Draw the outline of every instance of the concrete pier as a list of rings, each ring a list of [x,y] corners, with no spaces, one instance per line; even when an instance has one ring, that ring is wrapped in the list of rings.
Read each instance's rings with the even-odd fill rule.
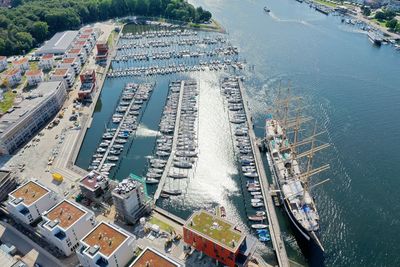
[[[174,133],[172,147],[171,152],[161,178],[159,182],[158,187],[154,195],[154,203],[156,203],[160,196],[161,192],[163,188],[170,168],[173,161],[174,156],[177,144],[178,134],[180,122],[181,112],[183,94],[184,90],[184,86],[185,82],[181,80],[181,85],[177,110],[177,114],[175,122]]]
[[[243,87],[242,81],[238,78],[238,82],[241,96],[242,96],[243,104],[246,115],[246,119],[248,128],[248,133],[254,155],[255,163],[258,174],[259,174],[262,193],[264,197],[264,204],[266,208],[267,215],[270,233],[273,246],[275,250],[279,266],[284,267],[290,267],[289,262],[284,243],[282,238],[279,224],[270,192],[269,184],[266,175],[263,163],[259,149],[257,145],[257,139],[253,129],[253,125],[248,105],[245,97],[245,93]]]

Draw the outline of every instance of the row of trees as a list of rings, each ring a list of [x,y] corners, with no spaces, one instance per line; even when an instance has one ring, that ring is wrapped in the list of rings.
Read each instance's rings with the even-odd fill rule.
[[[211,12],[204,10],[200,7],[196,8],[184,0],[13,0],[11,9],[0,8],[0,55],[11,55],[24,53],[41,43],[57,32],[69,29],[75,29],[86,23],[129,15],[135,15],[161,17],[187,22],[201,23],[211,19]]]

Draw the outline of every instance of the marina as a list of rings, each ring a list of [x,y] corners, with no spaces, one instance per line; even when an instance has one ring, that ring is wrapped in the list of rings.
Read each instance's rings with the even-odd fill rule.
[[[122,34],[110,70],[107,75],[107,83],[118,80],[137,78],[141,81],[148,81],[151,76],[155,83],[154,91],[164,90],[167,81],[168,92],[165,96],[165,104],[160,115],[152,150],[150,154],[145,154],[142,170],[129,170],[135,173],[142,173],[155,202],[163,208],[166,203],[177,201],[181,202],[189,193],[192,182],[197,179],[197,162],[203,158],[198,145],[199,104],[199,93],[201,89],[197,79],[190,78],[192,73],[216,73],[239,72],[244,70],[244,60],[239,58],[239,51],[222,36],[210,37],[201,32],[192,33],[188,30],[187,35],[182,36],[162,30],[153,33],[167,36],[155,42],[151,30],[140,36]],[[122,151],[126,146],[133,147],[143,138],[130,142],[128,137],[129,133],[119,130],[125,123],[125,115],[134,116],[141,114],[145,117],[148,112],[140,113],[140,103],[134,103],[132,99],[125,99],[121,96],[127,93],[123,89],[110,122],[116,127],[108,127],[102,135],[102,140],[93,154],[94,159],[89,167],[93,166],[104,174],[112,174],[120,176],[119,172],[128,164],[130,151],[124,157]],[[275,247],[274,232],[271,228],[280,226],[271,225],[268,221],[268,214],[261,184],[257,180],[260,175],[251,156],[253,152],[249,139],[246,139],[247,131],[243,128],[230,134],[239,138],[238,149],[237,153],[243,153],[241,161],[244,165],[240,168],[242,177],[246,180],[245,186],[249,196],[253,196],[247,204],[254,210],[248,214],[249,230],[254,229],[253,234],[268,247]],[[229,116],[228,123],[237,126],[246,124],[247,120],[240,93],[233,98],[229,100],[229,112],[242,110],[235,115]],[[136,126],[134,131],[140,131],[140,120],[135,120]],[[221,214],[226,217],[229,212],[222,205]],[[132,83],[129,79],[125,84],[125,88]],[[283,257],[283,252],[279,252],[279,257]],[[167,208],[168,212],[174,212]]]

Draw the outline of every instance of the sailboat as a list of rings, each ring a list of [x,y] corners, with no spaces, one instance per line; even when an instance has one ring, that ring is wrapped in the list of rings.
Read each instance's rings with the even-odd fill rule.
[[[315,186],[324,183],[330,179],[327,179],[310,187],[309,182],[310,177],[329,169],[329,163],[314,169],[312,168],[313,160],[315,153],[329,147],[329,144],[325,143],[317,145],[316,136],[323,134],[316,132],[317,124],[314,125],[314,130],[312,136],[299,141],[299,135],[300,125],[310,119],[302,118],[298,114],[295,120],[288,120],[288,114],[289,105],[287,100],[284,109],[285,113],[282,119],[275,118],[270,114],[266,120],[265,129],[265,140],[267,147],[267,157],[269,166],[279,192],[280,200],[293,228],[301,239],[306,242],[315,244],[318,249],[324,250],[318,236],[320,228],[319,220],[320,220],[316,205],[310,189]],[[300,162],[302,158],[307,158],[305,170]],[[311,149],[307,151],[298,149],[303,146],[309,147],[311,144]],[[292,136],[293,141],[289,141]],[[292,134],[289,129],[293,130]]]

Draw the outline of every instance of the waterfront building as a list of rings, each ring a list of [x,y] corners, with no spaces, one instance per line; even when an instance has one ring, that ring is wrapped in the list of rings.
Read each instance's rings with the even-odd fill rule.
[[[191,217],[188,219],[183,227],[184,241],[188,244],[192,246],[197,250],[225,265],[230,267],[241,266],[246,266],[248,260],[254,251],[256,241],[235,229],[233,224],[211,213],[201,210],[201,211],[193,213]]]
[[[65,87],[65,88],[71,89],[75,80],[75,74],[72,68],[56,68],[50,75],[50,81],[62,81]]]
[[[87,59],[87,55],[86,50],[85,50],[82,48],[72,48],[66,52],[65,57],[68,58],[79,58],[81,65],[84,65]]]
[[[144,188],[143,184],[130,178],[126,178],[119,183],[112,191],[112,197],[118,218],[122,221],[129,224],[133,224],[137,222],[142,216],[151,211],[150,203],[150,199],[147,198],[144,192]]]
[[[68,58],[63,58],[59,64],[58,63],[58,68],[69,68],[73,70],[76,77],[80,72],[81,70],[81,63],[79,57],[71,57],[73,58],[66,57]]]
[[[119,267],[126,266],[134,256],[134,252],[136,248],[135,241],[135,237],[121,228],[113,224],[109,223],[101,222],[83,238],[80,240],[80,246],[76,252],[79,260],[80,264],[86,267],[97,267],[101,266],[114,267]]]
[[[42,71],[43,70],[28,70],[25,74],[27,81],[30,86],[33,86],[38,84],[44,80],[44,75]]]
[[[91,70],[87,70],[83,73],[80,76],[81,85],[80,89],[78,93],[78,98],[82,100],[86,99],[90,99],[92,98],[92,94],[95,92],[96,88],[96,76],[95,72],[92,68]]]
[[[96,62],[99,63],[105,63],[107,61],[108,53],[109,48],[107,42],[105,41],[101,42],[99,41],[96,45],[97,49]]]
[[[5,204],[9,213],[18,219],[26,224],[30,224],[34,222],[41,217],[41,214],[53,206],[58,202],[57,194],[34,180],[32,180],[25,183],[21,186],[15,190],[9,193],[7,202]]]
[[[9,86],[14,86],[20,83],[22,79],[22,75],[20,69],[16,68],[12,68],[7,70],[4,72],[4,79],[3,83],[7,83],[5,84]]]
[[[129,267],[159,267],[157,266],[166,267],[184,267],[185,265],[181,263],[180,264],[177,260],[165,255],[157,250],[153,248],[149,247],[146,247],[141,253],[133,262]]]
[[[0,170],[0,202],[2,202],[6,199],[7,199],[9,193],[14,190],[17,186],[17,182],[15,178],[16,177],[11,176],[11,172],[6,170]]]
[[[0,71],[2,71],[7,68],[8,64],[7,61],[7,57],[5,56],[0,56]]]
[[[10,154],[15,152],[20,147],[31,139],[43,127],[55,116],[62,106],[66,98],[66,92],[64,83],[57,81],[55,82],[43,82],[34,90],[30,96],[17,104],[0,118],[0,154]]]
[[[29,70],[29,63],[28,59],[24,57],[24,58],[19,59],[13,62],[12,64],[14,68],[18,69],[23,73],[28,70]]]
[[[39,64],[39,68],[43,70],[51,70],[55,65],[54,55],[52,54],[44,54],[40,59]]]
[[[50,40],[46,41],[44,45],[38,49],[35,53],[36,56],[41,56],[46,54],[63,55],[66,51],[72,47],[72,44],[79,32],[77,31],[63,31],[65,32],[60,32],[55,34]]]
[[[89,199],[93,201],[101,201],[106,199],[110,197],[109,190],[110,182],[107,176],[104,175],[94,170],[90,172],[80,180],[79,185],[81,192],[84,197]]]
[[[77,39],[80,40],[85,41],[83,40],[90,42],[90,43],[93,48],[96,42],[96,37],[94,35],[88,34],[82,34],[80,35],[79,35]]]
[[[42,221],[37,228],[40,234],[44,237],[52,244],[62,251],[67,256],[71,255],[79,246],[79,242],[90,230],[94,228],[96,224],[95,215],[93,212],[74,202],[67,200],[63,200],[55,206],[42,214],[43,223]]]

